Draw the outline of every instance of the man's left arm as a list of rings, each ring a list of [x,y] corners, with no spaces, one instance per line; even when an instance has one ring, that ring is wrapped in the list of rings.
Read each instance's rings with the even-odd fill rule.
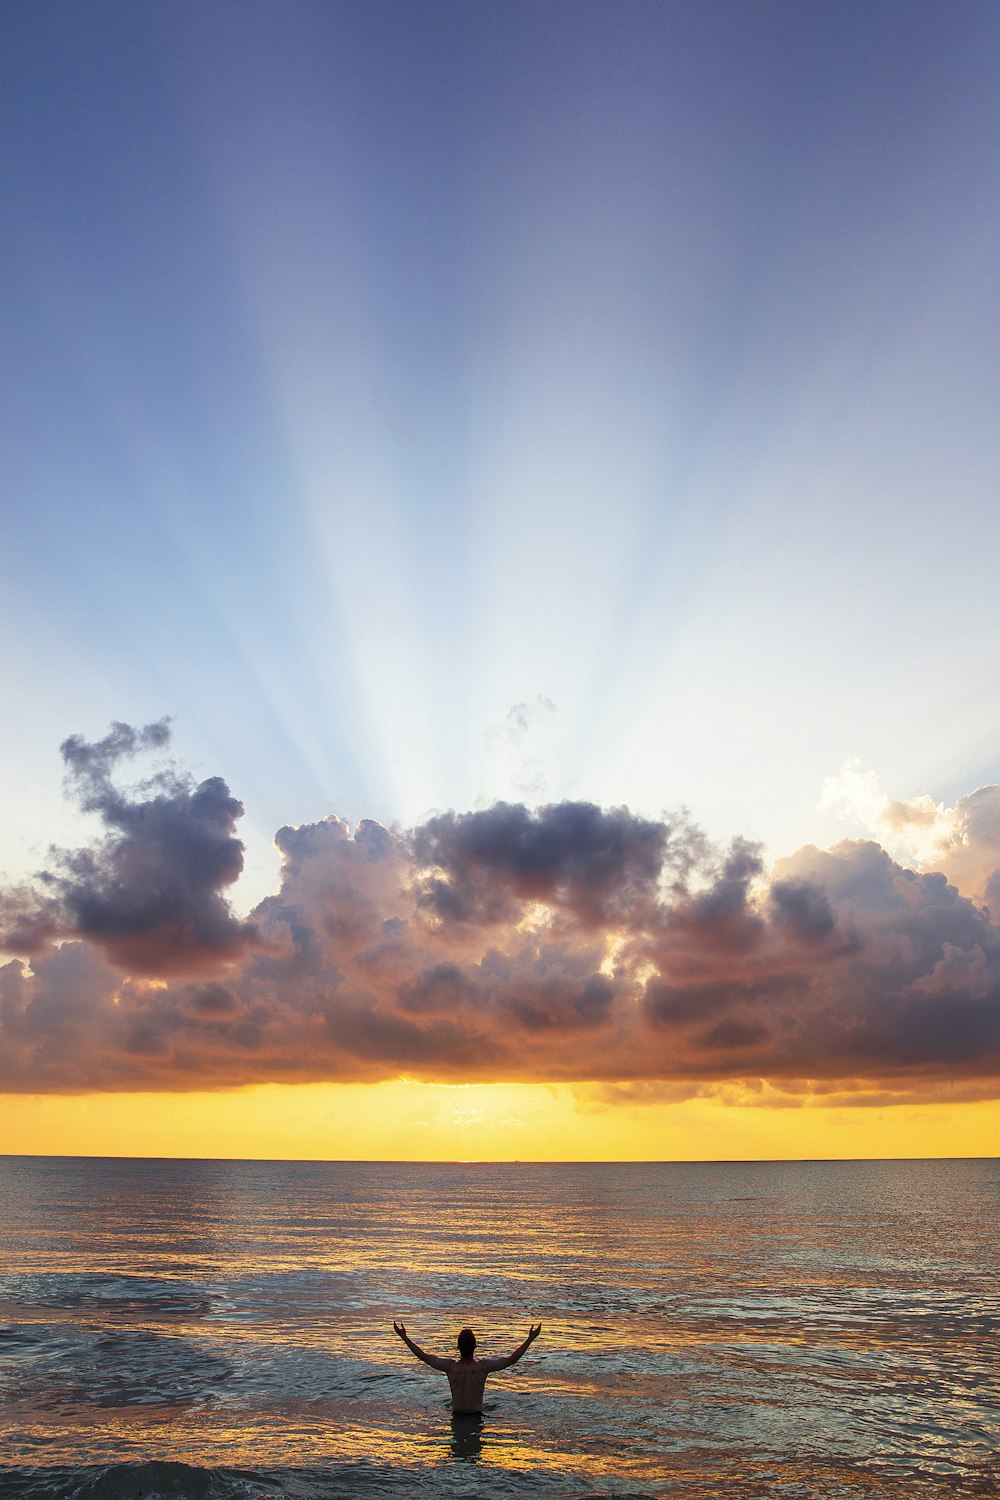
[[[477,1361],[480,1365],[486,1367],[491,1371],[497,1371],[511,1366],[520,1360],[532,1343],[540,1334],[542,1326],[540,1322],[537,1326],[529,1326],[529,1334],[525,1339],[509,1356]]]

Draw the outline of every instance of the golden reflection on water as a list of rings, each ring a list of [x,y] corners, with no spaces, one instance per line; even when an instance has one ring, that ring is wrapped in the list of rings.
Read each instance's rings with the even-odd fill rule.
[[[581,1454],[575,1446],[535,1441],[529,1432],[491,1421],[488,1414],[477,1424],[460,1424],[443,1410],[434,1422],[420,1426],[381,1424],[370,1411],[358,1422],[339,1420],[324,1428],[320,1413],[287,1408],[264,1419],[225,1422],[225,1414],[166,1408],[152,1415],[130,1408],[105,1413],[84,1431],[70,1422],[48,1422],[20,1428],[20,1437],[36,1444],[48,1462],[68,1466],[80,1463],[80,1447],[85,1442],[89,1463],[112,1463],[168,1452],[172,1461],[207,1467],[259,1469],[266,1454],[266,1468],[311,1469],[354,1464],[384,1465],[400,1471],[432,1470],[444,1463],[472,1464],[497,1472],[568,1475],[579,1469]],[[643,1464],[590,1452],[585,1460],[589,1477],[620,1480],[630,1474],[641,1478]]]
[[[808,1172],[808,1163],[721,1168],[432,1168],[203,1163],[81,1163],[0,1173],[9,1251],[0,1275],[0,1334],[12,1330],[0,1441],[5,1453],[70,1465],[154,1454],[195,1464],[277,1469],[369,1464],[428,1479],[445,1464],[499,1477],[549,1476],[576,1494],[580,1478],[690,1497],[757,1483],[758,1493],[911,1494],[935,1472],[951,1479],[989,1463],[1000,1318],[995,1280],[997,1188],[982,1172],[954,1180],[940,1163]],[[414,1362],[390,1330],[397,1317],[427,1349],[449,1354],[458,1326],[475,1327],[484,1354],[507,1353],[540,1318],[544,1335],[518,1367],[489,1379],[486,1417],[468,1428],[451,1420],[444,1377]]]

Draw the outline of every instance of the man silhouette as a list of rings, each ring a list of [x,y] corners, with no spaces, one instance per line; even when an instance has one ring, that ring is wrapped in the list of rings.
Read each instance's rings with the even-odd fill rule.
[[[506,1368],[518,1362],[541,1331],[541,1324],[529,1326],[529,1336],[507,1357],[476,1359],[474,1355],[477,1341],[473,1332],[469,1328],[462,1329],[457,1338],[460,1359],[443,1358],[426,1353],[406,1333],[405,1326],[394,1321],[393,1329],[416,1357],[431,1367],[445,1373],[449,1380],[453,1413],[459,1415],[482,1414],[485,1383],[489,1374]]]

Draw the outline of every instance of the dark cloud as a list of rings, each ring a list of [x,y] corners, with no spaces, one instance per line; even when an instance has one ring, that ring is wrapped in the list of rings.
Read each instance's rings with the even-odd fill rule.
[[[691,862],[689,829],[684,826],[680,839],[669,825],[636,816],[623,807],[606,811],[590,803],[566,802],[531,810],[520,804],[499,803],[487,810],[462,814],[450,812],[432,819],[413,835],[413,851],[420,866],[431,871],[424,881],[421,901],[427,910],[447,921],[486,924],[506,921],[527,901],[555,907],[590,925],[631,920],[654,899],[668,862],[683,868]]]
[[[461,1009],[474,1001],[476,997],[475,987],[455,963],[447,962],[432,966],[412,980],[401,984],[398,993],[399,1005],[404,1012],[415,1014],[443,1014],[453,1016]]]
[[[166,748],[170,739],[169,719],[165,718],[138,729],[116,720],[104,740],[88,742],[78,735],[68,737],[60,747],[69,780],[76,784],[80,801],[85,810],[104,811],[115,804],[118,796],[112,782],[112,774],[118,764],[143,752]]]
[[[938,872],[908,870],[872,841],[803,849],[766,872],[758,848],[740,838],[716,852],[685,818],[658,821],[578,802],[444,814],[407,833],[364,821],[354,832],[338,818],[279,830],[282,888],[240,924],[224,898],[243,861],[234,827],[242,809],[217,777],[196,786],[169,766],[130,790],[121,786],[121,771],[138,753],[166,748],[166,724],[136,731],[120,724],[94,745],[74,737],[64,751],[75,796],[102,819],[105,837],[92,847],[56,855],[34,888],[0,896],[9,951],[33,954],[30,971],[17,960],[0,968],[0,1087],[7,1090],[220,1087],[257,1081],[391,1078],[589,1080],[641,1100],[734,1088],[765,1104],[812,1096],[882,1100],[1000,1096],[1000,925]],[[985,845],[994,799],[981,797],[967,812],[981,819],[980,846]]]
[[[223,892],[237,880],[243,868],[243,846],[234,831],[244,809],[221,778],[212,777],[196,785],[170,767],[162,768],[132,789],[121,788],[114,779],[121,766],[142,752],[166,748],[170,730],[165,720],[138,729],[116,722],[105,739],[92,743],[74,735],[61,745],[70,790],[83,810],[98,815],[106,831],[99,843],[75,850],[51,850],[49,866],[36,876],[36,885],[0,895],[0,942],[7,950],[36,954],[51,942],[79,936],[93,942],[113,961],[135,973],[154,974],[201,971],[237,959],[253,937],[253,929],[235,918]]]
[[[836,929],[836,920],[830,900],[824,889],[814,882],[806,879],[773,880],[768,893],[773,920],[787,931],[789,936],[804,943],[820,943],[831,939]]]
[[[706,886],[691,895],[684,889],[671,904],[661,906],[649,928],[652,933],[661,935],[650,947],[650,956],[656,958],[660,951],[671,951],[675,967],[683,963],[682,954],[685,947],[691,952],[696,970],[702,966],[706,952],[716,955],[720,952],[747,953],[759,945],[765,932],[765,923],[752,896],[752,883],[764,873],[759,846],[739,837],[733,840],[727,855],[708,867],[711,877]]]
[[[700,1046],[706,1049],[744,1050],[753,1047],[767,1039],[769,1034],[766,1028],[759,1024],[730,1017],[713,1027],[700,1037]]]
[[[218,1021],[228,1021],[242,1010],[238,996],[228,985],[218,983],[188,988],[184,1001],[189,1011],[202,1019],[208,1019]]]

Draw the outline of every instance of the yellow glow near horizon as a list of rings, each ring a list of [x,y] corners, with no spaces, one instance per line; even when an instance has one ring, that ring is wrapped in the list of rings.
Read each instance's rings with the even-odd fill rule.
[[[671,1102],[605,1102],[598,1090],[564,1084],[502,1084],[457,1086],[400,1082],[376,1084],[267,1085],[217,1093],[0,1096],[0,1154],[147,1156],[309,1160],[720,1160],[980,1156],[996,1155],[1000,1138],[1000,1101],[833,1108],[814,1101],[801,1107],[739,1106],[710,1097]]]

